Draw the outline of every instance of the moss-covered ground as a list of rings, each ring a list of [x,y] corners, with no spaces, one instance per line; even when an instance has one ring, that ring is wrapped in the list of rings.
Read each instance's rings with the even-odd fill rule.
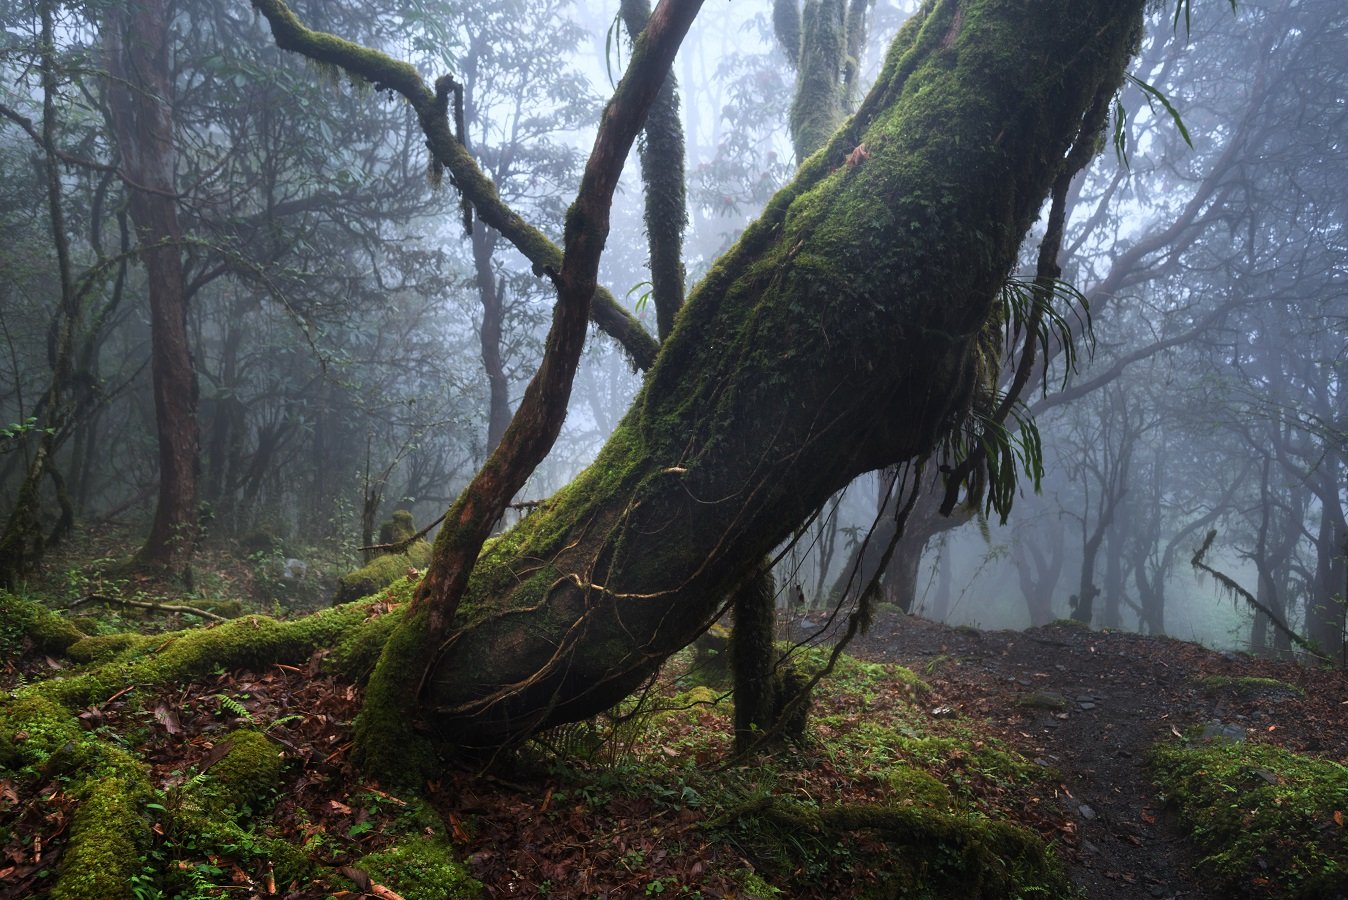
[[[1202,742],[1195,733],[1190,739],[1158,747],[1151,757],[1151,769],[1164,796],[1175,805],[1202,852],[1200,867],[1217,888],[1243,896],[1330,900],[1342,896],[1348,881],[1348,772],[1341,761],[1294,753],[1276,746],[1251,742]]]
[[[1332,897],[1343,890],[1345,790],[1342,698],[1348,676],[1206,651],[1188,644],[1056,627],[1020,636],[948,629],[887,616],[857,650],[906,661],[912,668],[846,657],[816,689],[806,738],[740,759],[733,756],[731,705],[717,643],[677,655],[652,686],[608,717],[552,730],[526,746],[465,768],[443,763],[432,777],[402,789],[372,781],[353,763],[352,729],[365,681],[413,586],[405,580],[365,601],[307,616],[264,616],[274,605],[243,597],[235,621],[183,630],[191,614],[160,612],[140,630],[125,609],[63,606],[70,596],[0,596],[0,896],[146,897],[390,895],[412,898],[514,893],[521,896],[950,897],[1073,896],[1073,881],[1094,898],[1119,890],[1186,889],[1195,859],[1204,884],[1240,896]],[[1174,738],[1218,715],[1250,735],[1250,743],[1214,746]],[[808,673],[825,664],[823,649],[792,650],[790,664]],[[1161,799],[1171,800],[1194,843],[1169,830]],[[1038,691],[1061,699],[1050,706],[1020,702]],[[1158,736],[1165,749],[1146,755]]]
[[[1053,827],[1026,815],[1043,772],[965,721],[931,715],[923,681],[907,669],[844,658],[817,689],[809,737],[771,753],[735,759],[724,676],[689,651],[677,657],[653,687],[612,717],[558,729],[480,770],[443,769],[443,777],[397,793],[367,779],[351,761],[351,725],[361,701],[361,684],[412,586],[407,580],[364,602],[288,621],[254,614],[206,629],[88,637],[67,616],[31,598],[0,596],[0,639],[14,656],[0,713],[0,829],[5,877],[27,894],[68,898],[236,896],[238,891],[303,897],[388,890],[407,898],[481,895],[484,885],[542,896],[946,896],[997,897],[1069,890],[1047,835]],[[798,650],[791,661],[806,672],[824,664],[822,650]]]

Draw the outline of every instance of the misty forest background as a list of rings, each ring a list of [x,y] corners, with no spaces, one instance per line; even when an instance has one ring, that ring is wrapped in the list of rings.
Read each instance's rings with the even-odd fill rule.
[[[395,510],[426,526],[442,514],[498,441],[541,355],[555,290],[499,233],[479,222],[466,236],[453,184],[431,185],[423,136],[408,105],[338,79],[275,46],[268,24],[245,5],[181,1],[167,23],[169,118],[159,121],[117,90],[138,73],[108,71],[116,41],[85,8],[40,1],[0,4],[0,230],[0,584],[13,590],[55,581],[69,598],[139,589],[121,565],[129,555],[170,574],[182,603],[248,590],[255,600],[297,611],[328,603],[337,577],[361,564]],[[1065,293],[1044,327],[1048,350],[1008,427],[1021,455],[1043,454],[1042,485],[1023,480],[1008,520],[981,505],[941,515],[940,471],[917,505],[882,582],[885,602],[925,617],[986,627],[1022,627],[1064,618],[1273,654],[1289,654],[1295,635],[1343,661],[1348,542],[1348,355],[1348,14],[1340,0],[1251,0],[1171,27],[1169,7],[1157,14],[1092,166],[1071,186],[1061,276],[1087,300]],[[510,206],[557,241],[604,100],[630,44],[610,6],[588,0],[336,3],[295,2],[303,21],[411,61],[427,77],[449,69],[462,81],[466,145]],[[685,278],[692,285],[796,169],[790,106],[798,88],[766,4],[710,3],[697,19],[675,65],[686,154]],[[779,607],[795,616],[833,608],[894,480],[885,472],[862,477],[826,504],[775,564]],[[561,439],[516,500],[545,499],[591,461],[641,384],[631,353],[592,328]],[[636,153],[618,194],[600,281],[654,335],[659,334]],[[153,395],[157,315],[183,321],[178,411]],[[853,63],[861,86],[914,3],[878,1],[870,8],[866,44]],[[146,285],[165,264],[182,268],[174,308],[154,310]],[[1247,597],[1196,575],[1190,558],[1214,530],[1206,561],[1248,591]],[[190,459],[166,459],[160,444],[166,426],[187,435]],[[173,467],[191,491],[166,500],[161,473]],[[137,236],[138,214],[166,224],[158,242]]]

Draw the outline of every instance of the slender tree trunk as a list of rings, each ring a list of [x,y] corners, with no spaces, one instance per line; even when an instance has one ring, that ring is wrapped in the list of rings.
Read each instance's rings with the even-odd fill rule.
[[[504,318],[503,308],[505,284],[497,275],[492,266],[492,258],[497,242],[497,232],[484,224],[478,224],[470,238],[475,270],[475,280],[482,309],[482,322],[479,334],[482,361],[489,388],[488,419],[486,452],[490,453],[498,445],[510,422],[509,384],[505,372],[501,349]]]
[[[645,219],[650,257],[651,292],[656,312],[658,337],[663,341],[672,330],[676,314],[684,302],[685,274],[682,256],[684,233],[688,224],[685,181],[685,151],[676,80],[672,68],[648,114],[638,147],[645,190]],[[620,10],[633,42],[651,16],[649,0],[621,0]]]
[[[1108,532],[1105,547],[1106,552],[1105,565],[1103,604],[1101,620],[1101,627],[1115,629],[1122,627],[1122,614],[1125,587],[1123,549],[1125,541],[1121,528],[1117,526]]]
[[[168,566],[190,549],[196,538],[196,482],[199,460],[199,428],[196,418],[197,393],[187,330],[187,301],[181,256],[181,230],[178,224],[172,108],[173,87],[169,62],[170,12],[167,0],[140,0],[128,5],[111,4],[105,9],[104,47],[112,79],[108,93],[110,115],[147,277],[152,338],[151,363],[159,455],[159,496],[148,539],[137,555],[141,562]]]
[[[1056,522],[1048,538],[1050,548],[1047,557],[1034,536],[1039,532],[1031,532],[1018,539],[1012,554],[1013,562],[1017,570],[1019,584],[1032,627],[1046,624],[1054,618],[1052,599],[1062,569],[1064,554],[1062,542],[1063,530],[1060,522]]]
[[[1345,616],[1345,542],[1348,536],[1342,526],[1342,515],[1335,503],[1325,503],[1322,498],[1320,521],[1315,540],[1316,560],[1315,576],[1311,591],[1307,598],[1306,619],[1307,638],[1321,649],[1328,657],[1341,662],[1344,656]]]

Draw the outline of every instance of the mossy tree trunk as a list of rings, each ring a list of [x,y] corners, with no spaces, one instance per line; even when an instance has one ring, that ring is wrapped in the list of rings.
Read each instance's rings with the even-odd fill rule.
[[[645,192],[645,221],[648,238],[651,299],[656,311],[658,337],[663,341],[672,330],[677,312],[685,300],[685,274],[682,256],[684,233],[688,224],[685,181],[685,141],[679,111],[677,81],[671,69],[647,115],[638,149]],[[633,43],[650,18],[649,0],[622,0],[619,9]]]
[[[484,550],[450,633],[419,691],[426,725],[457,746],[495,747],[555,723],[586,717],[615,703],[706,627],[743,575],[829,495],[861,472],[929,454],[966,411],[973,393],[996,369],[979,337],[996,314],[994,299],[1091,106],[1114,91],[1141,32],[1141,0],[935,0],[904,27],[869,98],[695,290],[627,416],[594,465],[528,519]]]
[[[868,12],[874,0],[804,0],[803,7],[800,0],[773,0],[774,31],[788,63],[796,72],[795,94],[790,111],[791,136],[799,163],[825,144],[856,104],[860,58],[865,48]]]

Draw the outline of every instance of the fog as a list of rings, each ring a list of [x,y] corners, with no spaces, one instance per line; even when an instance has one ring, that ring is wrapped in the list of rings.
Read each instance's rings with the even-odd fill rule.
[[[1344,653],[1348,539],[1348,356],[1348,10],[1340,0],[1256,0],[1199,6],[1189,27],[1158,11],[1086,171],[1071,182],[1052,309],[1021,329],[1008,311],[1001,389],[1017,395],[1001,421],[975,423],[970,441],[926,462],[920,495],[878,585],[884,608],[985,628],[1021,628],[1063,618],[1274,654],[1291,654],[1293,632],[1338,659]],[[183,3],[170,24],[172,172],[198,425],[195,547],[232,547],[258,532],[277,537],[277,552],[340,573],[396,508],[425,526],[441,515],[500,436],[540,358],[555,292],[533,264],[481,221],[466,236],[455,184],[428,178],[425,144],[407,105],[276,50],[266,23],[246,5]],[[0,104],[0,210],[7,247],[0,264],[0,509],[8,535],[34,516],[51,543],[73,533],[147,532],[160,480],[147,285],[109,104],[105,36],[79,11],[59,10],[45,27],[30,4],[5,4]],[[406,58],[428,77],[451,70],[463,87],[465,144],[511,208],[557,241],[605,100],[631,52],[612,2],[325,3],[294,3],[305,22]],[[674,63],[686,151],[687,223],[681,248],[690,289],[796,169],[790,110],[797,79],[774,33],[770,3],[707,4]],[[883,501],[892,473],[861,477],[779,550],[775,571],[784,618],[854,601],[868,532],[894,513]],[[624,349],[592,327],[561,438],[517,500],[549,497],[592,460],[640,390],[641,375]],[[618,193],[599,282],[652,333],[656,331],[639,159],[633,152]],[[1005,520],[985,489],[956,491],[950,516],[940,513],[948,476],[978,442],[1018,478]],[[890,39],[917,4],[879,1],[870,9],[856,92],[877,72]],[[1031,284],[1047,220],[1047,204],[1012,282]],[[1232,594],[1190,563],[1210,531],[1217,532],[1204,561],[1249,592]],[[788,603],[799,584],[807,609]]]

